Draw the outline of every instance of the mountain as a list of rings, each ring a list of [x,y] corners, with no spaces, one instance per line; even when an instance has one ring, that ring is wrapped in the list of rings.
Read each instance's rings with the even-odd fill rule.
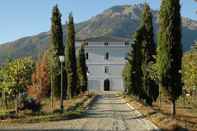
[[[86,21],[76,24],[76,29],[77,39],[83,39],[95,37],[106,36],[120,37],[131,38],[132,35],[136,30],[140,22],[139,20],[140,20],[141,13],[143,9],[143,4],[138,4],[136,5],[129,5],[115,6],[111,8],[106,10],[100,14],[94,17],[93,17]],[[25,37],[18,40],[0,45],[0,63],[4,62],[6,58],[10,57],[13,58],[24,56],[31,56],[36,57],[37,55],[48,47],[49,38],[50,32],[44,32],[34,36]],[[190,50],[190,48],[194,40],[196,40],[197,36],[197,21],[192,20],[188,18],[183,17],[182,20],[182,42],[184,51],[186,51]],[[155,30],[155,37],[158,30],[158,11],[152,10]],[[63,25],[64,37],[65,38],[66,27],[67,26]]]

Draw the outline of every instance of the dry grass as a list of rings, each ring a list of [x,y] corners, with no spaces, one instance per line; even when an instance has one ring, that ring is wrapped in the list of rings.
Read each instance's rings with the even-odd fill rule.
[[[91,102],[95,97],[95,95],[93,94],[82,94],[70,100],[65,100],[64,103],[64,114],[60,113],[59,107],[59,100],[55,100],[53,110],[51,107],[50,99],[47,99],[42,102],[43,106],[42,107],[42,111],[35,114],[28,111],[29,110],[22,112],[22,111],[16,116],[18,117],[12,118],[8,117],[7,119],[1,120],[0,121],[1,123],[8,124],[8,125],[11,123],[37,123],[42,121],[46,122],[47,121],[53,121],[64,120],[68,119],[77,118],[83,116],[83,114],[86,108]]]
[[[57,99],[54,99],[53,103],[53,107],[52,107],[50,99],[47,99],[42,102],[43,108],[42,106],[42,111],[47,113],[52,112],[59,109],[60,107],[60,100],[56,98]],[[78,103],[81,103],[89,98],[90,96],[86,94],[82,94],[78,96],[77,96],[70,100],[64,100],[64,108],[65,110],[69,110],[69,108],[70,108]]]
[[[175,119],[172,119],[171,114],[171,106],[169,102],[168,101],[162,102],[161,107],[159,106],[160,104],[159,102],[155,103],[154,103],[152,107],[144,106],[144,104],[138,101],[133,97],[124,96],[124,99],[133,106],[140,112],[142,113],[144,117],[152,121],[154,124],[163,129],[167,129],[170,131],[170,127],[171,129],[174,128],[174,130],[177,126],[177,128],[180,126],[184,128],[186,128],[192,131],[196,131],[197,129],[197,116],[193,113],[189,111],[188,112],[188,108],[183,108],[182,106],[178,105],[177,108],[177,114]]]

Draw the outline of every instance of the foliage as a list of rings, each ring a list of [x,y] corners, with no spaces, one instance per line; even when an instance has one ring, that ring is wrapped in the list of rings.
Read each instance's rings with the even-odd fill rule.
[[[152,102],[155,101],[158,96],[159,92],[158,86],[156,82],[152,79],[150,69],[151,67],[155,62],[156,49],[154,40],[153,31],[152,15],[151,10],[148,4],[145,4],[144,6],[144,10],[142,16],[141,25],[142,31],[143,29],[143,34],[141,34],[143,38],[142,43],[142,60],[143,58],[142,65],[141,69],[142,67],[143,79],[143,88],[146,95],[145,99],[147,104],[152,105]]]
[[[65,62],[67,77],[67,94],[69,99],[76,95],[77,91],[77,68],[76,61],[75,44],[75,33],[74,22],[72,14],[69,15],[69,20],[67,26],[67,32],[66,47],[65,51],[66,55],[66,62]]]
[[[141,24],[139,28],[133,36],[134,42],[131,46],[133,47],[130,51],[129,49],[129,54],[127,59],[128,61],[123,71],[123,78],[126,89],[126,93],[129,95],[133,95],[136,96],[142,100],[146,100],[145,101],[147,104],[152,105],[152,102],[156,100],[159,94],[158,84],[157,83],[155,78],[154,78],[156,74],[155,65],[155,58],[156,52],[153,33],[153,29],[152,16],[150,8],[148,4],[144,4],[144,10],[142,14],[141,20]]]
[[[81,46],[78,51],[77,64],[77,71],[78,79],[79,83],[80,91],[84,92],[87,91],[88,78],[87,77],[87,68],[86,61],[85,52],[84,45],[81,45]]]
[[[125,66],[122,73],[124,84],[125,88],[125,92],[127,95],[131,95],[132,94],[136,96],[138,95],[138,88],[136,88],[135,73],[136,72],[135,68],[136,70],[135,66],[136,66],[134,62],[135,62],[135,58],[133,57],[137,56],[134,54],[136,54],[135,43],[131,46],[133,47],[129,49],[127,60],[128,61]]]
[[[12,90],[11,89],[12,83],[10,82],[8,78],[8,73],[7,75],[8,72],[6,66],[2,67],[1,66],[0,73],[0,78],[1,82],[0,87],[0,92],[4,93],[2,92],[4,92],[8,94],[11,94]]]
[[[130,46],[132,47],[129,51],[127,61],[128,59],[128,62],[125,67],[123,71],[123,77],[124,83],[126,87],[126,93],[129,95],[133,95],[139,97],[141,99],[142,99],[144,95],[144,91],[142,87],[142,67],[141,69],[142,61],[142,50],[141,52],[142,46],[142,28],[139,28],[136,32],[133,37],[134,41],[134,43]]]
[[[128,96],[130,94],[129,91],[129,89],[131,86],[130,87],[128,81],[129,83],[129,72],[128,74],[129,70],[129,63],[127,62],[123,69],[122,74],[124,86],[124,94],[125,92]]]
[[[158,56],[157,58],[159,77],[161,84],[164,88],[173,104],[173,115],[175,115],[175,102],[181,94],[182,92],[181,71],[182,54],[181,39],[181,23],[180,4],[180,0],[163,0],[161,4],[161,6],[159,16],[159,22],[160,28],[159,33],[159,37],[158,52],[157,50]]]
[[[197,51],[194,50],[194,51],[189,52],[184,55],[183,60],[183,66],[182,64],[183,72],[183,77],[184,85],[187,91],[188,92],[194,90],[194,89],[197,90]]]
[[[51,24],[52,43],[54,47],[54,48],[57,52],[56,51],[57,55],[56,53],[57,57],[59,55],[63,55],[64,53],[63,37],[63,34],[61,20],[61,14],[57,5],[56,4],[53,8],[51,21],[52,25]]]
[[[59,55],[64,55],[64,49],[63,38],[63,34],[61,20],[61,15],[57,5],[56,4],[53,8],[51,22],[51,35],[49,43],[50,43],[49,49],[48,52],[49,66],[50,70],[51,82],[52,87],[54,90],[55,96],[60,96],[60,66]]]
[[[16,105],[15,110],[16,108],[16,113],[18,112],[19,104],[19,97],[20,97],[26,92],[27,86],[27,85],[31,84],[31,77],[34,67],[34,63],[31,57],[26,57],[24,58],[20,58],[13,60],[11,60],[2,67],[1,72],[1,84],[0,88],[4,95],[9,95],[10,97],[14,97],[16,101]],[[8,96],[4,97],[4,101],[6,102],[7,97]]]
[[[28,88],[28,92],[29,96],[31,96],[38,100],[39,101],[44,97],[49,96],[50,86],[50,80],[48,70],[49,70],[48,65],[48,60],[46,52],[41,59],[36,65],[36,68],[33,74],[32,75],[32,85]]]
[[[5,86],[5,88],[9,88],[9,92],[11,93],[17,94],[17,93],[25,91],[28,84],[29,85],[31,82],[31,75],[33,71],[34,67],[34,63],[32,59],[33,58],[27,57],[25,58],[21,58],[13,60],[9,62],[5,65],[5,68],[3,68],[4,76],[3,82]]]
[[[32,111],[33,112],[40,112],[41,110],[41,106],[42,108],[40,101],[37,100],[31,97],[27,97],[21,101],[21,105],[20,110],[26,110],[27,109]]]
[[[133,85],[135,90],[134,91],[134,95],[138,96],[140,99],[144,99],[146,95],[144,90],[143,87],[143,74],[142,70],[143,56],[142,48],[143,46],[142,39],[143,41],[143,29],[141,26],[137,31],[134,36],[134,44],[132,45],[133,51],[133,55],[132,53],[133,57],[133,71],[132,71],[134,75],[133,76]]]

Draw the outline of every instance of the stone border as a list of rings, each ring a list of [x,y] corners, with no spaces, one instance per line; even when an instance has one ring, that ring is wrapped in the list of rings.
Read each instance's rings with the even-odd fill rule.
[[[84,105],[84,109],[85,107],[84,112],[88,112],[87,111],[92,105],[96,100],[98,97],[98,95],[95,95],[93,96],[87,101],[86,102]]]

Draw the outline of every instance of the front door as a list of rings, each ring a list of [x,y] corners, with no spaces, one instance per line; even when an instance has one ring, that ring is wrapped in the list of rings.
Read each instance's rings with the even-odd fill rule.
[[[111,80],[108,79],[104,80],[104,91],[110,91],[110,81]]]

